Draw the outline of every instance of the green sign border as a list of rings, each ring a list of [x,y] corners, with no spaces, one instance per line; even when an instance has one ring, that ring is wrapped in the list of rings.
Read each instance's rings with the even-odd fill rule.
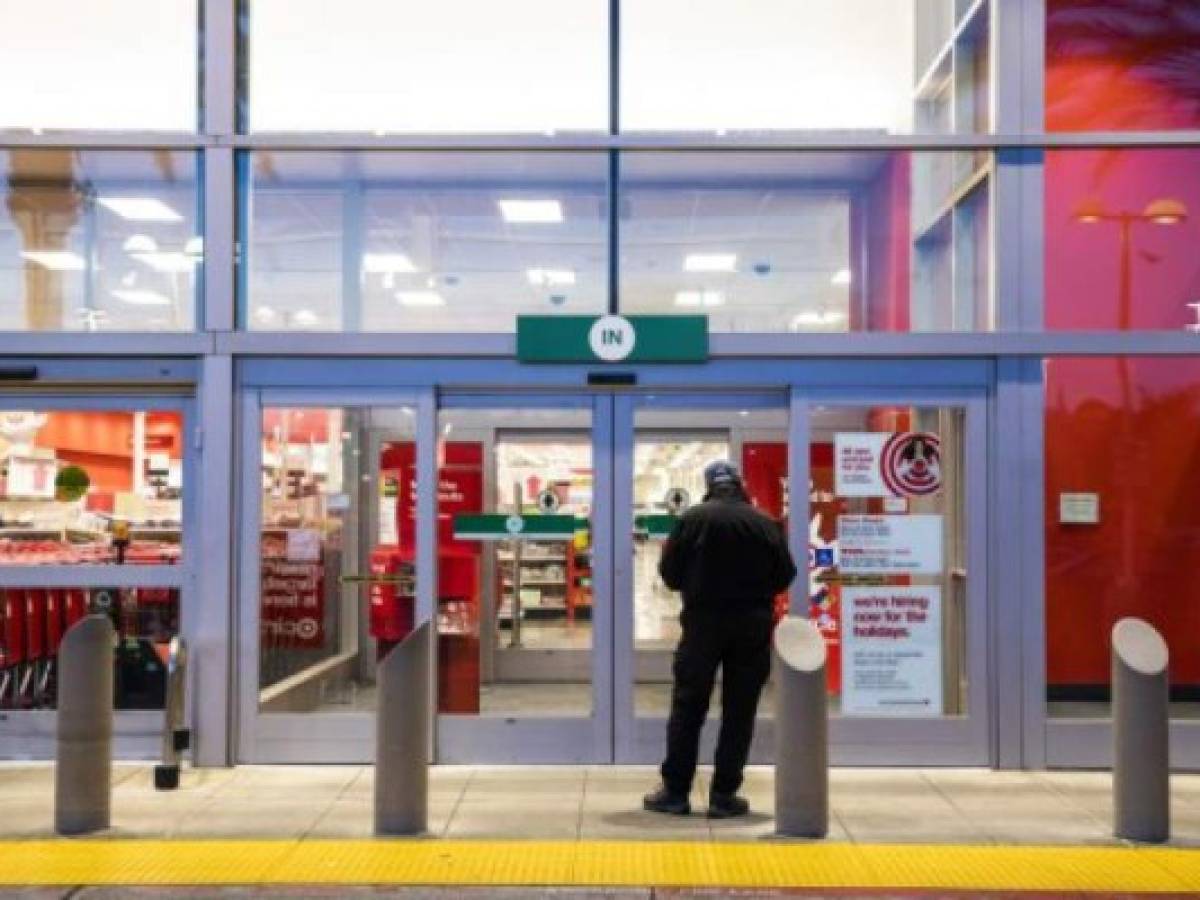
[[[623,317],[633,326],[635,334],[634,348],[626,358],[613,362],[603,361],[590,349],[589,330],[602,316],[566,316],[518,315],[517,320],[517,359],[523,363],[549,364],[576,363],[614,365],[641,363],[701,363],[707,361],[709,353],[708,318],[704,316],[645,315]]]

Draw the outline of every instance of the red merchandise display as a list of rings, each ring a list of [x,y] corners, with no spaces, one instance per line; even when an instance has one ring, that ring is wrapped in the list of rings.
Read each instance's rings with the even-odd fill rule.
[[[414,600],[412,578],[404,575],[411,570],[411,561],[402,549],[394,546],[381,546],[372,551],[369,564],[371,579],[369,590],[369,629],[371,636],[379,642],[380,655],[384,654],[410,634],[414,626]]]

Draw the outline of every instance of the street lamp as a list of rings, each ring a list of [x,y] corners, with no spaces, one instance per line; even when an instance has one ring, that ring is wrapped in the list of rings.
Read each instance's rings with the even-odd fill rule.
[[[1118,328],[1123,331],[1130,330],[1132,323],[1132,230],[1135,224],[1146,223],[1161,226],[1179,225],[1187,220],[1188,212],[1184,203],[1174,198],[1160,198],[1150,201],[1141,212],[1107,210],[1097,198],[1089,198],[1080,203],[1075,212],[1074,220],[1084,226],[1113,221],[1119,225],[1120,245],[1120,264],[1118,310]],[[1133,514],[1134,495],[1131,473],[1127,467],[1121,480],[1123,497],[1121,517],[1121,571],[1115,592],[1122,614],[1126,614],[1137,591],[1135,567],[1137,531]],[[1121,445],[1113,457],[1127,465],[1135,458],[1134,401],[1127,355],[1118,355],[1116,359],[1121,399]]]

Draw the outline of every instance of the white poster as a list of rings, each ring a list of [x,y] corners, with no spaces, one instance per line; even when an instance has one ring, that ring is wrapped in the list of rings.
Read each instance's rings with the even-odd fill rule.
[[[943,690],[941,618],[941,592],[938,586],[904,586],[848,587],[842,588],[842,714],[928,717],[943,715]]]
[[[837,518],[838,551],[838,569],[843,574],[888,575],[940,575],[943,569],[943,516],[928,514],[908,515],[842,515]]]
[[[398,496],[381,495],[379,503],[379,520],[378,543],[384,545],[398,545],[399,541],[398,526]]]
[[[942,483],[940,438],[932,432],[900,432],[892,433],[868,432],[864,433],[840,433],[835,435],[835,491],[841,497],[901,498],[930,496],[940,490]]]
[[[882,497],[891,495],[883,481],[880,463],[884,446],[892,435],[884,432],[867,433],[836,433],[835,438],[835,492],[840,497]]]

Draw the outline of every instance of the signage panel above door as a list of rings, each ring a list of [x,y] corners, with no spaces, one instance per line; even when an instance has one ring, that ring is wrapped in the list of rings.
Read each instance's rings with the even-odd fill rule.
[[[517,358],[522,363],[698,363],[708,359],[708,321],[706,316],[671,316],[663,315],[629,316],[519,316],[517,322]]]

